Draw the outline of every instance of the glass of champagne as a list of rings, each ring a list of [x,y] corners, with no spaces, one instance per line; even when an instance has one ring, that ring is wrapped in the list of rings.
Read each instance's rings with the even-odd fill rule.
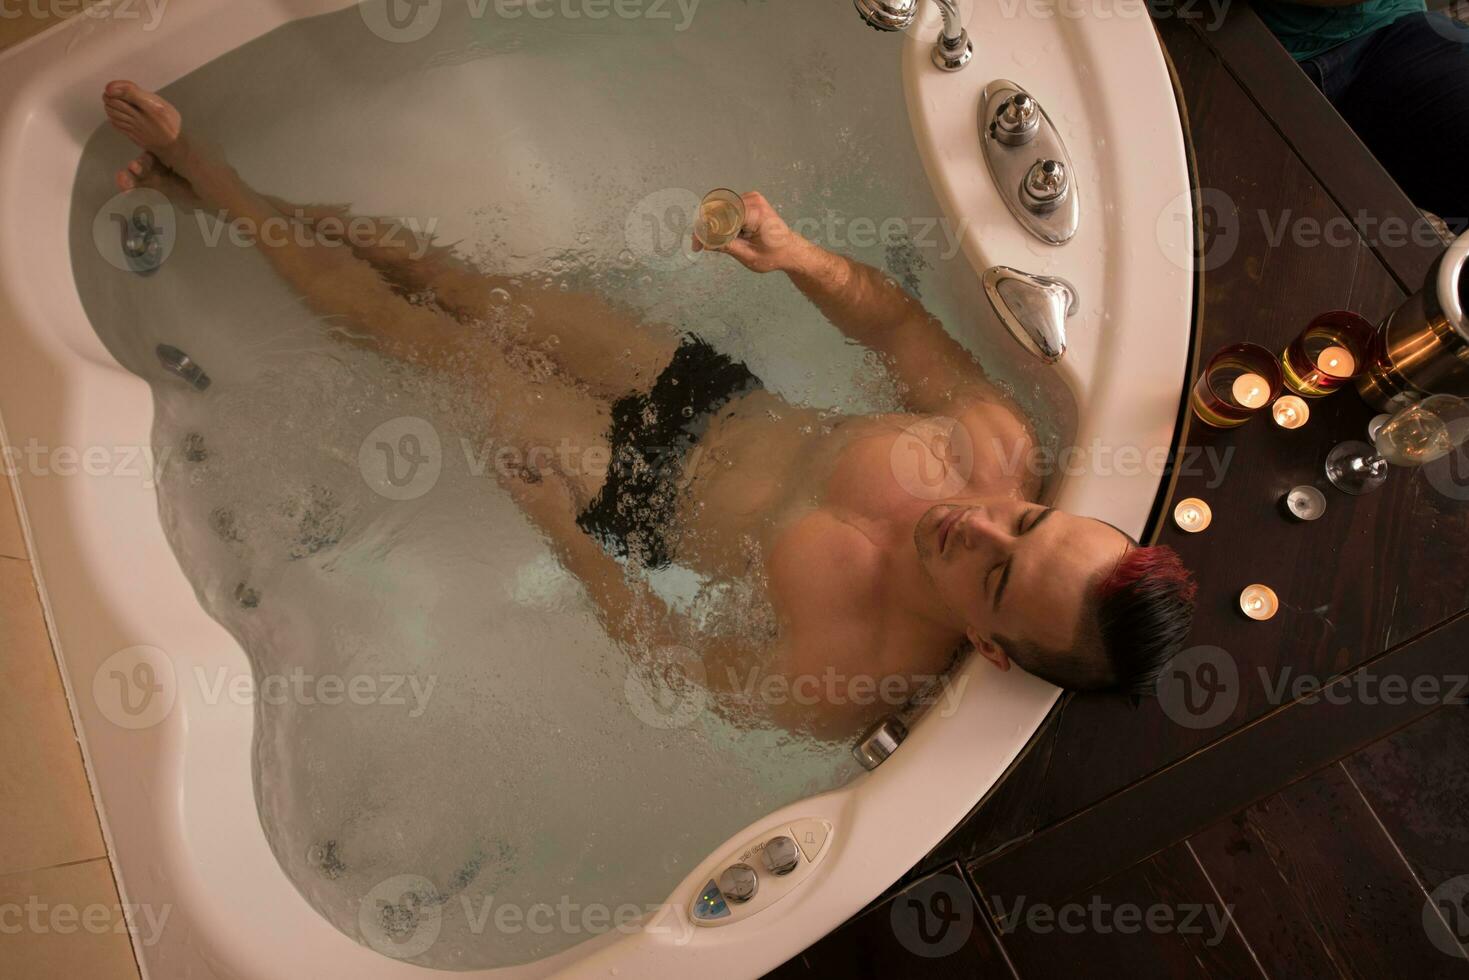
[[[705,195],[700,204],[692,232],[705,249],[719,249],[738,237],[743,227],[746,215],[744,202],[739,194],[726,188],[718,188]]]
[[[1327,478],[1337,489],[1350,494],[1359,495],[1378,489],[1387,479],[1389,465],[1417,467],[1441,458],[1469,439],[1469,402],[1452,395],[1433,395],[1401,408],[1375,429],[1372,445],[1358,441],[1342,442],[1328,454],[1325,470]]]

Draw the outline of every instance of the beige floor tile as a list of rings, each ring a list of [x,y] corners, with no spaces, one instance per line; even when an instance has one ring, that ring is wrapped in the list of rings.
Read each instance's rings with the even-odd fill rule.
[[[107,861],[103,859],[44,870],[0,877],[0,974],[8,980],[136,980],[139,976],[124,918]],[[159,928],[167,928],[167,918],[144,910],[133,918],[140,942],[155,939]]]
[[[105,852],[66,701],[44,623],[29,561],[0,557],[0,875],[104,856]]]
[[[0,556],[20,558],[28,557],[21,530],[18,513],[13,498],[13,488],[10,478],[5,474],[3,466],[0,466]]]

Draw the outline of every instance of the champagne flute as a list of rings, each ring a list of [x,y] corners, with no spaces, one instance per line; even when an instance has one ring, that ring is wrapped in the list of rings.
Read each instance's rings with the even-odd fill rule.
[[[1358,495],[1376,490],[1386,481],[1390,466],[1417,467],[1441,458],[1469,439],[1469,402],[1452,395],[1433,395],[1400,409],[1376,428],[1371,445],[1355,440],[1341,443],[1328,454],[1325,469],[1327,478],[1338,489],[1349,494]]]
[[[743,229],[746,214],[744,202],[739,194],[726,188],[718,188],[705,195],[700,204],[694,224],[694,235],[706,249],[719,249],[738,237]]]

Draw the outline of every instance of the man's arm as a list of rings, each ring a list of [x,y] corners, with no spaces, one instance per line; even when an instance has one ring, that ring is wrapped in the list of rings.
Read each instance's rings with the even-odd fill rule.
[[[737,682],[737,667],[745,652],[731,643],[701,636],[681,616],[676,615],[642,578],[631,574],[575,523],[578,504],[570,486],[562,475],[548,468],[538,472],[529,470],[519,475],[503,475],[499,481],[522,511],[544,534],[566,570],[579,580],[596,607],[604,629],[635,663],[645,664],[650,653],[676,647],[695,652],[704,676],[689,678],[717,692],[730,690]],[[673,657],[669,666],[686,668],[683,658]]]
[[[917,412],[954,412],[955,402],[1004,401],[973,356],[947,333],[941,323],[893,281],[875,268],[823,249],[791,230],[761,194],[745,193],[746,221],[741,237],[722,248],[754,272],[783,271],[839,331],[881,355],[903,389],[904,402]]]

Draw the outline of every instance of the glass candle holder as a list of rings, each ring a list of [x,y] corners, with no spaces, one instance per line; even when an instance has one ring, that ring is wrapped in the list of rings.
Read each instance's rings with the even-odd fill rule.
[[[1222,348],[1208,362],[1191,392],[1190,401],[1193,412],[1205,424],[1218,428],[1232,428],[1242,424],[1277,398],[1282,387],[1282,372],[1279,362],[1271,352],[1255,344],[1239,343]]]
[[[1304,330],[1286,349],[1282,357],[1285,383],[1292,390],[1305,397],[1323,397],[1351,381],[1366,368],[1369,344],[1375,329],[1369,321],[1354,312],[1339,310],[1322,314],[1313,319]]]

